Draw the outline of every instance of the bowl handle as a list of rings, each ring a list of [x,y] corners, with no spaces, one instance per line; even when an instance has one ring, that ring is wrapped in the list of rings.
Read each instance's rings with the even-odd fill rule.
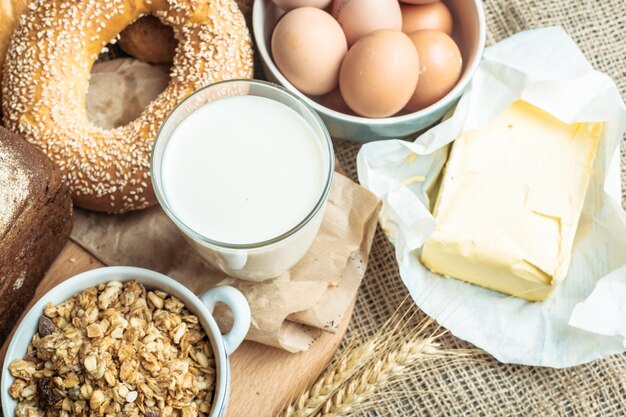
[[[248,332],[251,321],[251,311],[247,300],[241,292],[230,286],[218,286],[204,293],[200,298],[212,315],[216,303],[221,302],[227,305],[232,312],[234,319],[232,328],[227,334],[223,335],[223,341],[227,354],[231,354],[240,346]]]

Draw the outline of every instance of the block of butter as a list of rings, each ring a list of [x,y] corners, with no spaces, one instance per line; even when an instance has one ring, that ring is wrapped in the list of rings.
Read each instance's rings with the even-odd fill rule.
[[[486,127],[465,133],[455,141],[450,154],[434,210],[437,228],[423,246],[421,260],[431,271],[529,300],[544,300],[565,277],[570,263],[572,248],[602,130],[602,123],[584,123],[566,124],[550,114],[523,101],[517,101]]]

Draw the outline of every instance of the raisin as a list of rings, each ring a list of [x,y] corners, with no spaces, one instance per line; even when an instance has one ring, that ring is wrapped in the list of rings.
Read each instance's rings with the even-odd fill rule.
[[[62,399],[53,389],[52,382],[51,378],[45,377],[40,379],[37,383],[37,391],[38,397],[41,403],[47,408],[51,407]]]
[[[38,361],[37,356],[37,352],[38,351],[34,350],[33,351],[27,354],[24,358],[25,361],[35,363],[37,366]]]
[[[47,336],[53,333],[56,329],[56,327],[52,320],[44,315],[42,315],[39,319],[38,326],[38,330],[39,334],[43,337]]]

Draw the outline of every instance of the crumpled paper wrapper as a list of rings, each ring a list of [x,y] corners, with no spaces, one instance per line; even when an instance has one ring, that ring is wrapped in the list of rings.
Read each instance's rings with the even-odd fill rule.
[[[607,275],[598,281],[592,293],[582,302],[576,305],[569,320],[569,324],[575,327],[597,334],[621,340],[625,350],[626,348],[626,310],[624,307],[626,304],[626,265]]]
[[[576,365],[624,351],[624,320],[626,259],[626,214],[620,206],[618,165],[619,147],[626,125],[626,109],[615,84],[607,75],[594,71],[574,42],[559,26],[521,32],[487,49],[472,82],[449,118],[420,136],[415,142],[393,141],[365,144],[358,155],[359,181],[384,200],[380,222],[395,245],[402,279],[420,308],[457,336],[487,351],[502,362],[562,368]],[[519,98],[554,115],[565,122],[605,122],[604,128],[573,250],[571,265],[565,280],[545,302],[530,302],[432,273],[420,261],[420,248],[436,224],[430,212],[430,198],[447,157],[447,145],[463,132],[484,127]],[[425,181],[406,181],[421,176]]]
[[[198,294],[220,284],[232,285],[242,291],[249,301],[252,312],[252,327],[246,339],[294,352],[307,350],[323,330],[334,332],[349,309],[364,275],[381,203],[373,194],[336,172],[319,234],[305,257],[288,273],[268,281],[253,283],[230,278],[204,261],[187,242],[177,227],[159,207],[121,215],[109,215],[76,209],[72,239],[107,265],[127,265],[147,268],[163,273],[176,279]],[[120,120],[131,120],[139,115],[147,103],[162,90],[163,80],[167,78],[167,68],[148,65],[132,59],[119,59],[96,64],[93,69],[87,101],[90,120],[109,127],[116,127]],[[219,324],[227,328],[231,319],[227,309],[217,309],[215,315]],[[97,104],[106,100],[126,110]]]

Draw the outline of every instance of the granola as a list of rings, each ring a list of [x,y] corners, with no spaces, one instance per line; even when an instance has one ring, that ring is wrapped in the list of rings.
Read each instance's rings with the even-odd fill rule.
[[[137,281],[120,282],[114,281],[83,291],[60,305],[47,304],[25,358],[12,361],[8,368],[15,379],[9,390],[11,397],[18,401],[15,417],[36,417],[105,416],[187,417],[206,416],[210,413],[215,385],[215,361],[209,340],[197,317],[191,314],[180,300],[161,291],[148,291]]]

